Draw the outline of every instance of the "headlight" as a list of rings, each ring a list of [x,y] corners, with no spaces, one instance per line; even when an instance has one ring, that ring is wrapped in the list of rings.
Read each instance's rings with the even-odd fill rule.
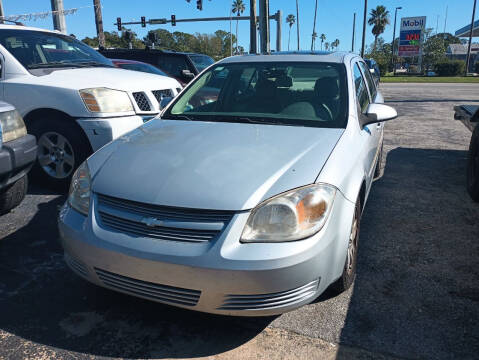
[[[20,114],[16,110],[0,113],[0,133],[2,137],[2,142],[6,143],[7,142],[14,140],[26,135],[27,131],[23,120]]]
[[[79,91],[81,97],[85,105],[90,112],[103,112],[107,113],[118,112],[126,112],[134,110],[127,93],[123,91],[109,89],[107,88],[91,88],[89,89],[84,89]]]
[[[78,168],[73,175],[69,191],[68,202],[70,206],[79,212],[88,216],[89,208],[91,192],[91,181],[89,169],[86,160]]]
[[[241,242],[278,242],[291,241],[303,239],[311,236],[318,232],[324,225],[330,213],[336,192],[336,188],[332,186],[324,184],[313,184],[287,192],[267,200],[256,207],[252,212],[249,217],[241,238]]]

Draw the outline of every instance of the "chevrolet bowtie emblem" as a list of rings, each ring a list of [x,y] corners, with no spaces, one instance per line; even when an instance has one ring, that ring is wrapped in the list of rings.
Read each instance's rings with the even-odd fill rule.
[[[156,227],[163,226],[163,221],[159,219],[152,217],[146,217],[148,218],[143,218],[141,219],[141,223],[142,223],[149,227]]]

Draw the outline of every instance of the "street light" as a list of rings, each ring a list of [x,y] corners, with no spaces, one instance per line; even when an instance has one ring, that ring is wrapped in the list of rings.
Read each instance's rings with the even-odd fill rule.
[[[394,26],[393,32],[392,49],[392,57],[393,73],[395,74],[396,71],[395,66],[394,56],[394,52],[395,44],[394,46],[395,37],[396,27],[397,11],[402,9],[402,7],[396,7],[395,11]]]

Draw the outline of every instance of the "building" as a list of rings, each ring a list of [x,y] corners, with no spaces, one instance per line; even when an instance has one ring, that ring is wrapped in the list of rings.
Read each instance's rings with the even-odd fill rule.
[[[457,59],[465,61],[467,56],[467,51],[468,45],[458,44],[451,44],[448,48],[446,52],[446,56],[451,59]],[[473,43],[471,47],[471,52],[469,72],[474,72],[475,67],[475,63],[479,61],[479,54],[478,56],[479,48],[479,43]],[[471,24],[468,24],[455,32],[455,36],[465,38],[469,38],[470,34],[470,30]],[[472,37],[479,37],[479,19],[473,23]]]

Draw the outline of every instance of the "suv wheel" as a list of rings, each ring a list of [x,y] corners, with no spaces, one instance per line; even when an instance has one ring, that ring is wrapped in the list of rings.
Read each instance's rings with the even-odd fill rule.
[[[26,175],[11,184],[6,188],[0,190],[0,215],[8,212],[20,204],[24,198],[26,194],[28,186],[28,180]]]
[[[58,188],[64,189],[68,188],[72,175],[76,169],[92,152],[88,140],[79,126],[66,119],[39,119],[34,122],[29,130],[37,137],[38,148],[37,155],[37,160],[32,170],[32,175],[34,179],[39,181],[46,185]]]

